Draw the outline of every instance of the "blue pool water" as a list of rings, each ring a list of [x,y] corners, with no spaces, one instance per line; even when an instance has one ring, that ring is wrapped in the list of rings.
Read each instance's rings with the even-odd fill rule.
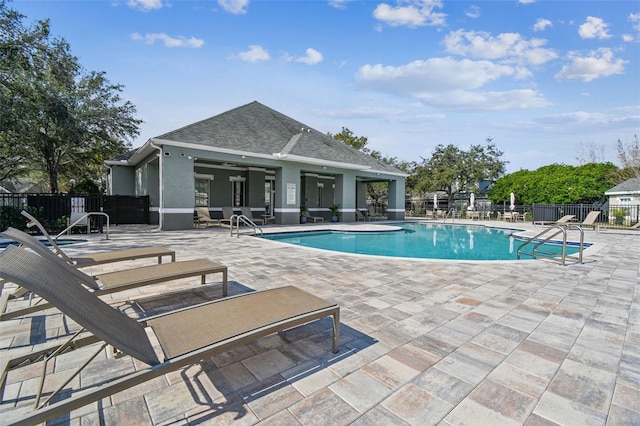
[[[66,239],[60,238],[56,242],[59,246],[72,244],[84,242],[88,240],[76,239]],[[0,249],[8,247],[10,245],[19,245],[15,241],[6,239],[2,238],[4,239],[0,239]],[[50,246],[49,242],[45,239],[39,240],[45,245]]]
[[[404,223],[398,224],[402,229],[398,231],[368,232],[318,231],[292,233],[266,234],[265,238],[276,241],[310,247],[342,252],[397,257],[444,259],[469,260],[517,260],[517,249],[526,241],[512,237],[513,229],[488,228],[480,226],[451,225],[427,223]],[[561,255],[561,244],[545,244],[544,250]],[[567,245],[567,255],[579,252],[577,245]],[[531,256],[522,256],[522,259],[531,259]],[[530,252],[529,246],[526,250]]]

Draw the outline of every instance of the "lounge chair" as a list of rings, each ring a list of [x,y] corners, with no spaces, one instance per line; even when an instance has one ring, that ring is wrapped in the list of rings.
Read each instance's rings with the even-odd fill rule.
[[[197,216],[196,223],[197,227],[200,227],[200,225],[204,225],[204,227],[211,226],[220,226],[220,219],[211,219],[208,207],[196,207],[196,212]]]
[[[172,262],[175,262],[175,251],[162,247],[146,247],[122,250],[117,250],[106,252],[99,252],[88,254],[83,254],[72,256],[68,256],[58,245],[38,220],[27,212],[23,210],[21,214],[29,220],[27,227],[36,226],[47,240],[51,247],[51,250],[68,262],[73,264],[77,267],[85,267],[116,262],[146,258],[157,257],[158,263],[162,263],[163,256],[170,256]]]
[[[250,207],[241,207],[241,211],[242,215],[246,216],[247,218],[256,224],[264,225],[265,221],[261,218],[254,218]]]
[[[387,216],[381,215],[379,215],[375,213],[375,209],[373,207],[369,207],[367,215],[368,220],[383,220],[387,219]]]
[[[367,218],[360,210],[356,208],[355,212],[356,214],[356,221],[366,221],[367,219]]]
[[[567,225],[575,218],[575,215],[565,215],[558,220],[553,224],[562,226]]]
[[[232,216],[234,216],[234,211],[232,207],[222,207],[223,218],[221,219],[220,220],[220,224],[223,225],[231,227],[232,224],[231,221]]]
[[[66,349],[71,350],[101,341],[93,354],[89,354],[88,360],[65,381],[41,403],[41,396],[47,369],[45,363],[41,385],[35,396],[35,409],[19,419],[8,419],[9,411],[3,410],[4,421],[9,423],[34,424],[41,423],[149,380],[199,362],[214,355],[274,333],[325,317],[333,317],[333,353],[339,350],[339,306],[291,286],[256,292],[208,302],[137,321],[105,303],[68,275],[57,258],[43,258],[22,248],[12,246],[0,253],[0,278],[17,283],[44,298],[91,334],[79,332],[58,348],[49,348],[12,359],[5,353],[5,361],[0,388],[3,392],[8,370],[39,360],[44,356],[47,361],[58,356],[63,356]],[[139,361],[135,372],[123,373],[79,390],[71,390],[67,385],[80,371],[110,344],[120,356],[128,355]],[[50,402],[63,389],[66,395],[58,401]],[[104,370],[108,371],[109,360],[102,360]],[[156,348],[160,349],[164,359],[160,361]],[[157,340],[157,347],[153,346],[152,340]],[[68,285],[58,285],[65,280]],[[155,334],[151,340],[148,334]],[[51,350],[59,349],[60,354]]]
[[[96,295],[108,294],[144,286],[190,277],[201,276],[201,283],[205,285],[206,275],[214,273],[222,273],[223,296],[227,296],[227,267],[219,263],[206,259],[200,259],[174,262],[124,270],[90,276],[85,274],[56,255],[36,239],[16,229],[8,228],[0,236],[16,241],[34,251],[43,258],[60,260],[68,275],[73,277],[79,282],[93,290]],[[28,292],[25,288],[20,287],[12,292],[4,292],[0,300],[0,321],[6,320],[46,309],[50,307],[47,303],[38,303],[25,307],[8,311],[9,301],[24,297]],[[64,287],[65,282],[59,284]]]
[[[631,226],[630,228],[632,229],[636,229],[640,228],[640,222],[637,222],[637,223]]]
[[[588,227],[595,228],[597,225],[596,221],[599,216],[601,212],[602,211],[596,210],[598,211],[590,211],[585,218],[580,224],[581,227]]]
[[[324,222],[324,218],[319,216],[312,216],[308,213],[310,212],[305,212],[301,214],[308,219],[306,220],[310,220],[314,222],[312,223],[323,222]]]

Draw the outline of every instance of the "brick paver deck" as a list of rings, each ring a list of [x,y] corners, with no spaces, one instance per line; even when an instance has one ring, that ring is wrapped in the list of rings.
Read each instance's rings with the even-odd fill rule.
[[[59,418],[51,424],[108,424],[177,425],[181,424],[396,425],[621,425],[640,424],[640,232],[586,231],[586,241],[595,244],[585,252],[585,263],[561,266],[551,261],[472,262],[398,259],[344,254],[297,247],[246,236],[230,237],[228,229],[213,228],[161,233],[152,228],[120,226],[112,229],[111,240],[105,241],[102,235],[90,235],[88,243],[64,247],[71,253],[159,244],[176,250],[178,260],[207,257],[228,267],[230,295],[291,284],[342,305],[341,351],[331,353],[330,320],[319,321],[268,337],[120,393]],[[133,316],[163,311],[221,295],[220,284],[213,275],[209,286],[200,286],[199,278],[141,288],[108,296],[108,301]],[[77,330],[78,326],[53,309],[23,318],[1,322],[0,354],[3,360],[19,352],[45,346]],[[25,367],[10,373],[0,414],[2,424],[29,410],[39,368]],[[131,358],[110,359],[105,352],[71,386],[98,383],[133,367]],[[45,390],[82,362],[82,356],[67,354],[56,363]],[[147,264],[152,261],[139,261],[93,267],[94,273]],[[516,226],[534,234],[543,227],[520,223]],[[337,226],[328,224],[305,224],[304,229]],[[338,226],[380,226],[360,222]],[[126,302],[134,295],[139,305]],[[292,229],[268,225],[271,230]]]

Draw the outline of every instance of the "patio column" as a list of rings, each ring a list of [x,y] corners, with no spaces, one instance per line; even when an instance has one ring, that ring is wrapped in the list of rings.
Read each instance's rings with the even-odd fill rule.
[[[301,190],[300,186],[301,182],[301,169],[292,165],[285,168],[276,169],[275,190],[275,207],[274,212],[276,217],[275,222],[279,224],[300,224],[300,202]]]
[[[337,175],[335,181],[335,202],[340,204],[340,222],[351,222],[355,221],[356,195],[356,177],[354,173],[350,172],[346,172],[343,174]]]
[[[159,214],[162,215],[162,230],[184,230],[193,228],[195,193],[194,167],[192,159],[178,151],[165,146],[163,150],[161,173],[162,173],[161,179],[162,203],[159,207]]]
[[[391,180],[388,184],[388,219],[393,220],[403,220],[405,217],[405,188],[404,179],[400,180]]]

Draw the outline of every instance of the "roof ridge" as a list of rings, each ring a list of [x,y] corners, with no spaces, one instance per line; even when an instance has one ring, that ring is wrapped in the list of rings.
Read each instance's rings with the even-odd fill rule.
[[[280,154],[282,155],[286,155],[290,153],[292,151],[302,138],[303,134],[301,133],[297,133],[299,134],[294,134],[281,150]]]

